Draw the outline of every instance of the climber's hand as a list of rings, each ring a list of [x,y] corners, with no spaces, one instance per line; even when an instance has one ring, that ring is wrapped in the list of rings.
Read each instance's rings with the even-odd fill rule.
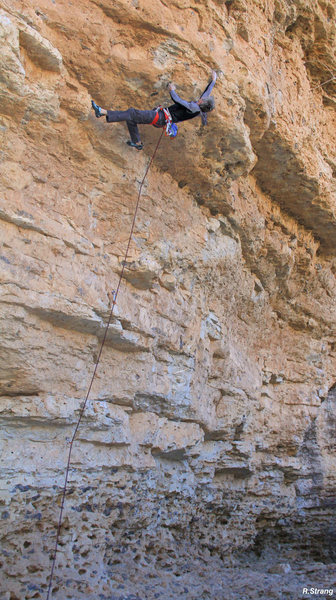
[[[170,83],[168,87],[169,90],[172,91],[176,89],[174,84],[172,83]]]
[[[215,81],[217,77],[217,75],[215,71],[213,69],[211,72],[212,80]]]

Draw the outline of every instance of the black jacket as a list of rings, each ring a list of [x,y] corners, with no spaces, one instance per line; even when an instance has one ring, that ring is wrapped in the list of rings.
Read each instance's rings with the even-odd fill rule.
[[[199,115],[200,113],[202,120],[202,124],[205,125],[207,124],[207,114],[203,112],[197,102],[194,101],[188,102],[184,100],[179,97],[175,90],[171,90],[170,93],[171,97],[174,102],[174,104],[168,107],[174,123],[175,123],[191,119]],[[214,86],[216,81],[216,76],[215,79],[210,81],[206,88],[200,97],[200,100],[209,96]]]

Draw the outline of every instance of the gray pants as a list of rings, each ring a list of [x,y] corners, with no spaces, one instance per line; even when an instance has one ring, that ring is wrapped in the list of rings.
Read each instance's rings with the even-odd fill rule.
[[[137,143],[141,141],[137,124],[151,124],[154,119],[157,112],[156,110],[139,110],[134,108],[130,108],[125,111],[115,111],[107,110],[106,122],[115,122],[126,121],[132,142]],[[160,127],[164,126],[165,122],[163,111],[161,111],[156,126]]]

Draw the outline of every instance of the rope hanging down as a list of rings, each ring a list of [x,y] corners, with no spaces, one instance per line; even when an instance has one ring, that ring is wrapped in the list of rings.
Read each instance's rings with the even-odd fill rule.
[[[61,527],[69,474],[73,444],[83,416],[93,384],[104,346],[116,303],[127,260],[136,220],[142,189],[144,183],[151,165],[154,159],[163,135],[164,129],[161,133],[153,154],[149,162],[143,178],[140,185],[135,209],[130,233],[121,271],[118,282],[117,288],[114,294],[112,306],[107,324],[105,328],[103,339],[100,348],[92,376],[84,402],[80,410],[79,417],[70,443],[67,464],[65,472],[65,479],[62,493],[60,513],[58,522],[55,546],[47,594],[46,600],[50,600],[50,596],[54,573],[59,542]]]

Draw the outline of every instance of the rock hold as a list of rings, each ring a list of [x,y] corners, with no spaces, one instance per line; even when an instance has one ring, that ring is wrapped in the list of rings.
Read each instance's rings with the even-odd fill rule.
[[[19,24],[19,35],[20,43],[27,52],[31,60],[43,69],[55,72],[60,74],[62,67],[62,56],[58,49],[53,46],[50,41],[41,36],[38,31],[37,31],[25,23],[21,22]]]

